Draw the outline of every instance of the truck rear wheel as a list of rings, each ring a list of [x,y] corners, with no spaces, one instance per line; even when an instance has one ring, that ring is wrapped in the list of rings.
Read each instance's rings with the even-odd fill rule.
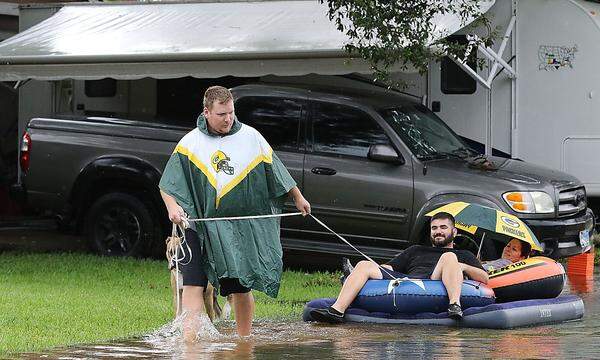
[[[159,227],[154,217],[153,205],[143,202],[135,196],[123,193],[115,192],[101,196],[95,201],[86,215],[84,225],[84,229],[91,248],[100,255],[111,256],[143,256],[149,253],[154,239],[162,235]]]

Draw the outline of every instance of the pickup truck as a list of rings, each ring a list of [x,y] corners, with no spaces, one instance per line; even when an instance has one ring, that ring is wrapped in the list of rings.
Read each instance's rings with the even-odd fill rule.
[[[585,189],[579,180],[567,174],[513,159],[490,157],[483,160],[437,116],[411,97],[388,91],[256,84],[233,88],[236,115],[242,122],[258,129],[270,143],[311,203],[316,216],[368,254],[377,258],[386,258],[413,243],[429,244],[425,213],[453,201],[465,201],[492,207],[518,216],[528,224],[541,241],[546,255],[557,258],[578,254],[589,249],[589,239],[595,224],[594,215],[587,205]],[[189,126],[175,126],[159,121],[137,121],[118,118],[55,116],[51,118],[35,118],[30,121],[21,145],[22,184],[31,205],[54,212],[65,223],[84,233],[95,251],[108,255],[147,255],[161,250],[169,226],[157,186],[163,168],[178,140],[195,125],[195,119],[190,119]],[[308,218],[289,217],[282,220],[282,246],[286,249],[351,255],[353,250]],[[484,247],[484,259],[496,257],[502,244],[488,241]]]

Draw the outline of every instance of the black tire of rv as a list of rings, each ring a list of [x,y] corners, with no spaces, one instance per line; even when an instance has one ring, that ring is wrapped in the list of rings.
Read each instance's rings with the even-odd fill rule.
[[[137,257],[149,255],[152,247],[153,240],[162,236],[160,227],[156,225],[153,206],[149,203],[145,202],[134,196],[124,193],[114,192],[100,196],[93,204],[85,216],[84,231],[91,249],[100,255],[109,256],[132,256]]]

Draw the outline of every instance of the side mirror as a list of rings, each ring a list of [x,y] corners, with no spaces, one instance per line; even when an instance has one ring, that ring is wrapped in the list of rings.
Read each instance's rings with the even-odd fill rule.
[[[394,148],[389,145],[379,144],[381,145],[371,145],[368,152],[368,157],[370,160],[395,164],[402,165],[406,163],[402,156],[398,154]]]

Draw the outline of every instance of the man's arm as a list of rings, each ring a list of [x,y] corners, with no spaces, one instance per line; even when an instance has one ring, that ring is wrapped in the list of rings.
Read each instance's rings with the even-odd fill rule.
[[[163,200],[167,209],[169,218],[170,221],[176,224],[181,224],[182,218],[185,214],[185,213],[181,206],[176,202],[175,198],[166,193],[161,190],[160,193]]]
[[[302,212],[303,216],[310,214],[311,210],[310,204],[303,196],[297,186],[294,186],[288,193],[289,196],[292,197],[297,209],[301,212]]]
[[[486,271],[478,267],[473,266],[462,263],[460,263],[463,273],[463,274],[467,275],[470,279],[481,282],[485,284],[487,284],[488,280],[489,280],[488,275]]]

